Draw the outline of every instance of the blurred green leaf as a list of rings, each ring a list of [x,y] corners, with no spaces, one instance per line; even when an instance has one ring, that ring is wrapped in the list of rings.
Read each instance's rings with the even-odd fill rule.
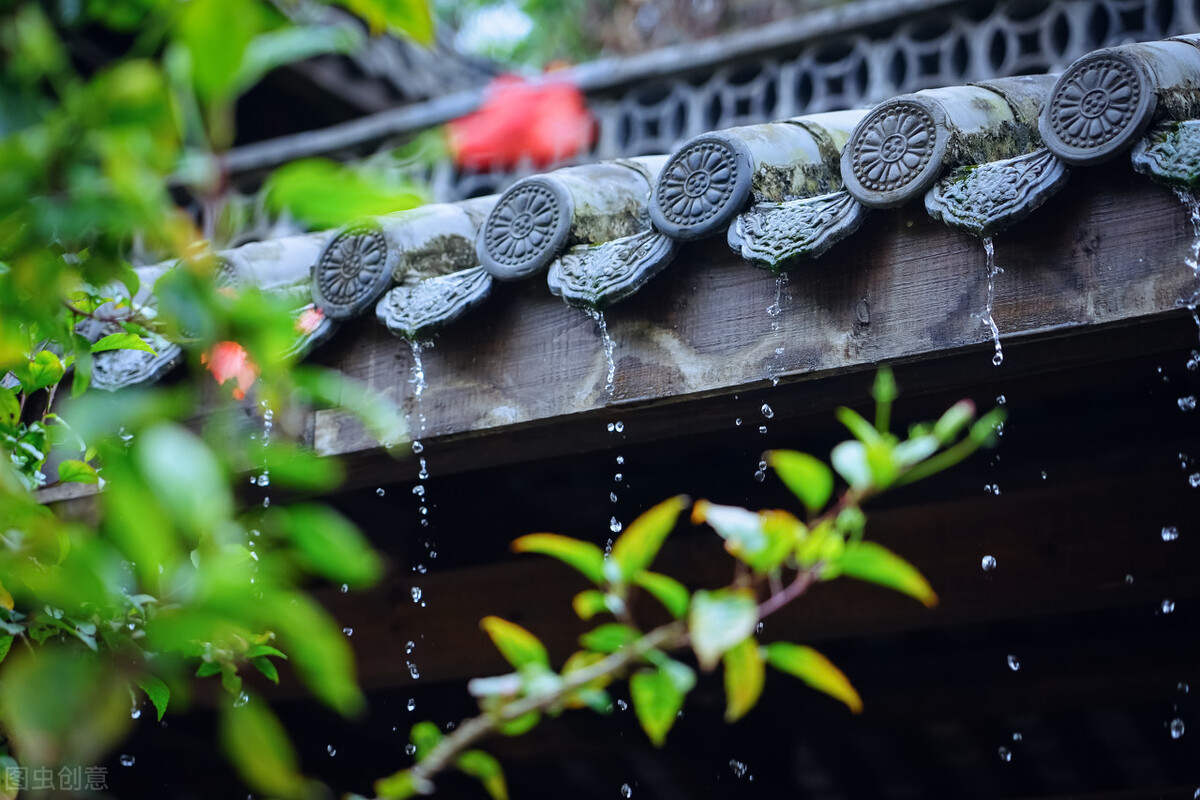
[[[727,702],[725,721],[730,722],[738,720],[751,710],[757,702],[763,690],[765,679],[765,670],[755,639],[750,635],[724,654],[724,680]]]
[[[627,625],[619,623],[606,623],[580,636],[579,640],[581,645],[590,650],[601,653],[611,653],[635,641],[640,637],[640,633],[635,629]]]
[[[596,614],[608,612],[606,596],[603,592],[592,589],[578,593],[573,599],[572,606],[579,618],[585,621],[592,619]]]
[[[732,555],[759,572],[768,572],[779,567],[791,552],[796,540],[805,530],[804,525],[792,515],[783,511],[765,511],[756,513],[739,507],[716,505],[700,499],[695,505],[692,516],[693,523],[707,522],[725,541],[725,548]]]
[[[927,580],[914,566],[878,543],[862,541],[847,545],[843,554],[835,563],[841,574],[890,588],[915,598],[928,607],[937,605],[937,597]]]
[[[853,489],[861,490],[870,486],[872,482],[872,472],[867,459],[867,448],[861,441],[849,440],[840,443],[834,447],[831,453],[831,463],[836,471]]]
[[[629,679],[630,695],[637,718],[652,743],[657,747],[663,744],[683,705],[687,690],[681,690],[673,676],[659,669],[637,671]]]
[[[839,407],[836,412],[837,418],[855,437],[859,441],[865,444],[882,441],[882,435],[874,426],[855,411],[846,407]]]
[[[630,581],[640,571],[648,568],[658,553],[665,539],[674,527],[679,514],[691,501],[687,496],[679,495],[662,502],[643,513],[628,526],[612,546],[611,559],[619,565],[623,580]]]
[[[298,553],[305,568],[336,583],[344,583],[355,587],[368,586],[377,581],[384,570],[379,557],[352,523],[330,507],[316,504],[297,504],[271,513],[280,519]]]
[[[265,22],[261,6],[257,3],[247,3],[240,0],[192,0],[185,5],[177,23],[177,38],[190,51],[193,76],[197,93],[204,99],[230,95],[241,68],[245,51],[253,39],[262,29]]]
[[[512,542],[511,549],[517,553],[536,553],[553,557],[574,568],[594,583],[600,585],[604,583],[603,572],[604,557],[602,551],[595,544],[547,532],[522,536]]]
[[[429,753],[433,749],[441,742],[444,737],[437,725],[430,721],[422,721],[415,724],[410,731],[410,741],[414,746],[417,761],[423,760]]]
[[[464,773],[478,780],[492,800],[507,800],[508,793],[503,771],[499,762],[496,758],[481,750],[476,749],[463,752],[455,761],[456,767]]]
[[[549,658],[544,646],[534,635],[522,627],[495,616],[487,616],[482,619],[480,625],[506,660],[517,669],[533,664],[549,668]]]
[[[155,354],[154,350],[147,341],[132,333],[115,333],[105,336],[90,346],[90,351],[94,353],[115,350],[137,350]]]
[[[950,407],[938,420],[934,425],[933,434],[941,444],[946,445],[953,441],[965,427],[969,425],[975,414],[975,404],[969,400],[962,400]]]
[[[362,37],[357,29],[344,25],[329,26],[323,25],[296,25],[259,34],[249,41],[231,83],[239,92],[248,89],[274,69],[319,55],[331,53],[351,53],[362,45]]]
[[[159,423],[142,432],[135,441],[133,449],[142,479],[180,527],[196,536],[214,531],[232,514],[233,502],[226,472],[217,457],[205,442],[181,426],[169,423]]]
[[[420,795],[426,795],[433,792],[434,788],[432,783],[414,774],[411,769],[404,769],[384,778],[377,780],[374,785],[374,791],[380,800],[405,800]]]
[[[277,211],[287,210],[298,219],[315,228],[331,228],[362,219],[412,208],[425,203],[426,198],[415,184],[396,184],[376,172],[353,168],[323,159],[307,159],[291,162],[272,173],[264,188],[268,206]]]
[[[808,454],[789,450],[772,450],[765,454],[767,463],[774,469],[788,488],[804,505],[810,513],[817,513],[829,502],[833,488],[833,474],[823,462]]]
[[[85,462],[77,460],[65,460],[59,464],[59,481],[64,482],[74,482],[90,484],[98,484],[99,476],[95,469]]]
[[[753,592],[747,589],[722,589],[714,591],[699,590],[693,595],[688,624],[691,643],[702,669],[709,670],[716,666],[723,654],[753,634],[758,619],[757,606]]]
[[[13,367],[13,372],[20,381],[25,392],[29,393],[55,385],[64,377],[65,370],[58,356],[49,350],[41,350],[35,354],[31,360],[19,363]]]
[[[283,727],[264,702],[253,696],[249,701],[236,708],[224,706],[220,718],[220,738],[225,753],[247,785],[255,790],[269,795],[287,798],[304,797],[307,784],[299,772],[299,762]]]
[[[788,643],[779,642],[768,645],[762,649],[765,660],[774,668],[798,678],[811,687],[845,703],[855,713],[860,713],[863,707],[861,698],[844,674],[823,655],[812,648]]]
[[[14,390],[0,388],[0,426],[9,427],[15,426],[19,418],[20,412],[20,404],[17,398]]]
[[[511,720],[501,722],[497,724],[497,729],[503,736],[515,737],[525,734],[539,723],[541,717],[540,712],[534,711],[530,711]]]
[[[261,468],[269,473],[272,484],[295,489],[314,491],[336,488],[344,478],[344,469],[335,458],[318,456],[309,449],[288,441],[273,441],[262,452]]]
[[[388,32],[405,34],[421,44],[432,44],[434,34],[434,22],[427,0],[331,0],[346,8],[367,22],[373,34]]]
[[[0,637],[0,662],[3,662],[10,650],[14,639],[14,635],[5,635]]]
[[[688,590],[684,585],[669,576],[658,573],[643,570],[635,575],[634,583],[655,597],[667,610],[675,618],[680,618],[686,614],[690,597]]]
[[[145,693],[155,708],[158,722],[162,720],[169,703],[170,695],[170,689],[162,680],[154,676],[147,675],[138,681],[138,685]]]

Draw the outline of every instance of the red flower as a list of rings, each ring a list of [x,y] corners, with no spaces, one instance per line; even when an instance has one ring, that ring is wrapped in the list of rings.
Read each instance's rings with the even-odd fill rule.
[[[235,341],[223,341],[213,346],[208,353],[201,354],[201,364],[207,366],[219,384],[224,384],[227,380],[236,379],[236,385],[232,393],[234,398],[240,400],[244,398],[246,391],[257,379],[259,371],[250,359],[244,348]]]
[[[595,122],[587,110],[583,94],[573,85],[565,81],[548,80],[534,84],[516,76],[500,76],[493,81],[480,108],[474,112],[451,122],[448,127],[450,148],[456,163],[462,167],[478,170],[516,167],[524,159],[538,167],[543,167],[578,154],[591,146],[595,135]]]
[[[310,304],[301,310],[297,316],[295,322],[295,328],[298,333],[305,334],[310,334],[314,332],[323,320],[325,315],[322,310]]]

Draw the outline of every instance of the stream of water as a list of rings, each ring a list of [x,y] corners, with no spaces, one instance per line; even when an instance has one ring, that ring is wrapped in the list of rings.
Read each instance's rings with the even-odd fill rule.
[[[979,316],[980,322],[990,330],[995,349],[992,361],[995,366],[1000,366],[1003,362],[1004,358],[999,331],[993,316],[995,297],[995,279],[998,275],[1003,273],[1003,269],[997,265],[995,259],[994,242],[992,237],[984,237],[982,241],[986,256],[987,284],[986,306],[984,312]]]

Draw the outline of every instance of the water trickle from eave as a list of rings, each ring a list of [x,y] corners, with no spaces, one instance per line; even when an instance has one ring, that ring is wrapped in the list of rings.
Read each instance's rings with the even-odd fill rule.
[[[1200,199],[1193,191],[1175,190],[1175,194],[1188,210],[1193,233],[1193,238],[1185,264],[1192,273],[1194,284],[1190,297],[1180,299],[1176,301],[1178,306],[1188,309],[1197,327],[1198,336],[1200,336],[1200,273]]]
[[[604,312],[596,309],[586,309],[586,314],[596,322],[601,337],[606,366],[604,395],[606,400],[611,400],[614,394],[616,373],[615,350],[615,342],[609,332]]]
[[[978,317],[983,325],[989,328],[995,349],[992,362],[995,366],[999,366],[1003,363],[1004,357],[999,330],[993,316],[995,300],[995,278],[1004,271],[996,263],[993,237],[984,237],[982,241],[986,256],[986,268],[987,280],[986,303],[984,311]]]

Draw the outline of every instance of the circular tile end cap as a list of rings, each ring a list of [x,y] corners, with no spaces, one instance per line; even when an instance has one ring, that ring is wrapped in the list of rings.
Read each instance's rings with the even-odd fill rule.
[[[322,250],[312,268],[312,294],[314,303],[327,317],[337,320],[350,319],[362,313],[391,285],[393,272],[398,255],[388,244],[379,225],[373,221],[365,221],[347,225],[333,237]]]
[[[878,106],[859,122],[843,150],[841,161],[841,171],[846,190],[864,205],[883,208],[899,206],[928,189],[941,173],[949,136],[945,121],[945,112],[938,102],[906,97],[886,101]]]
[[[654,226],[661,232],[677,240],[686,241],[696,240],[720,232],[749,203],[754,163],[751,154],[744,142],[733,136],[707,134],[696,138],[685,144],[664,166],[652,191],[649,213]]]
[[[1039,119],[1039,131],[1047,148],[1062,161],[1074,165],[1093,165],[1112,159],[1133,144],[1151,122],[1158,101],[1149,70],[1140,60],[1118,50],[1107,50],[1090,54],[1073,63],[1057,80]]]
[[[574,207],[573,198],[563,184],[549,176],[534,176],[517,182],[504,193],[489,214],[477,236],[476,249],[481,265],[490,275],[499,280],[517,280],[533,276],[545,270],[568,243]]]

